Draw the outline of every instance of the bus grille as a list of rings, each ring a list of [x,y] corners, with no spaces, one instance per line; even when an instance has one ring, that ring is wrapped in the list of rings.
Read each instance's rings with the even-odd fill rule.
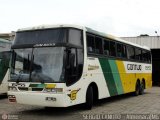
[[[42,91],[44,89],[42,88],[34,88],[28,87],[30,88],[26,87],[19,87],[17,88],[21,91]]]

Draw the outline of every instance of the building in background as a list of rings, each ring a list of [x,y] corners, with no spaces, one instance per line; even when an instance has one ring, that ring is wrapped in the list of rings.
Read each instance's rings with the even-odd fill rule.
[[[151,48],[152,58],[153,67],[152,68],[152,75],[153,85],[159,85],[160,87],[160,36],[151,36],[145,35],[141,35],[137,37],[120,37],[123,39],[127,41],[129,41],[143,46],[147,46]]]
[[[0,38],[3,39],[12,41],[14,39],[15,33],[13,30],[11,33],[0,33]]]

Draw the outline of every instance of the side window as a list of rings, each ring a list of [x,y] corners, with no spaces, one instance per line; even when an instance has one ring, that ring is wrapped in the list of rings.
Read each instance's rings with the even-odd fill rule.
[[[77,29],[69,29],[69,43],[71,43],[71,44],[79,46],[83,46],[82,35],[82,31]]]
[[[10,56],[10,52],[8,51],[2,51],[4,52],[0,52],[0,85],[8,69],[9,65]]]
[[[110,56],[116,56],[116,46],[115,42],[111,41],[110,42]]]
[[[152,52],[148,51],[148,62],[151,63],[151,53]]]
[[[0,62],[3,61],[9,63],[11,52],[9,51],[2,51],[4,52],[0,52]],[[7,64],[7,66],[8,66],[8,65]]]
[[[150,51],[144,50],[142,50],[142,60],[149,63],[151,62],[151,56]]]
[[[146,62],[147,62],[147,51],[143,50],[142,51],[142,60]]]
[[[98,54],[103,54],[102,41],[102,39],[98,37],[95,37],[95,53]]]
[[[78,80],[79,80],[82,74],[83,68],[83,49],[71,48],[72,49],[68,49],[67,51],[66,58],[67,56],[66,69],[66,81],[67,79],[66,84],[69,85],[70,85],[74,83]]]
[[[122,57],[122,44],[117,43],[117,57]]]
[[[83,64],[84,58],[83,53],[83,49],[77,49],[77,79],[79,79],[81,77],[83,69]]]
[[[87,34],[87,47],[88,53],[94,53],[95,51],[95,45],[94,40],[94,36]]]
[[[122,45],[122,56],[123,58],[127,58],[127,54],[126,45]]]
[[[130,46],[127,46],[127,55],[128,59],[135,59],[135,54],[134,47]]]
[[[135,59],[139,61],[141,60],[141,49],[136,48],[135,51]]]
[[[104,55],[110,56],[109,55],[109,41],[105,40],[104,41]]]

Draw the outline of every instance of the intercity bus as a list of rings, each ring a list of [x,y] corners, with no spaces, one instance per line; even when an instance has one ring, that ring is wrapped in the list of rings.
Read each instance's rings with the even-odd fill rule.
[[[9,72],[9,68],[8,70],[9,66],[10,54],[11,42],[7,40],[3,39],[0,39],[0,94],[6,93],[4,94],[6,94],[8,90],[8,86]]]
[[[12,55],[9,85],[8,98],[10,102],[24,104],[35,105],[47,107],[66,107],[84,103],[85,109],[91,109],[94,102],[100,99],[123,94],[133,92],[135,95],[144,94],[144,89],[152,87],[152,76],[151,53],[149,48],[128,42],[110,35],[93,30],[89,28],[75,25],[56,25],[54,26],[41,26],[30,28],[20,29],[16,32],[16,36],[13,44],[12,45]]]

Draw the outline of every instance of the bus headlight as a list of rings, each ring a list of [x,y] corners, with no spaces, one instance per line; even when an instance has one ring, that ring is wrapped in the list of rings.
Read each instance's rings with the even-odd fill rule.
[[[12,86],[10,86],[8,87],[9,91],[17,91],[17,88]]]
[[[46,88],[42,91],[45,92],[58,93],[62,93],[63,92],[63,88]]]

